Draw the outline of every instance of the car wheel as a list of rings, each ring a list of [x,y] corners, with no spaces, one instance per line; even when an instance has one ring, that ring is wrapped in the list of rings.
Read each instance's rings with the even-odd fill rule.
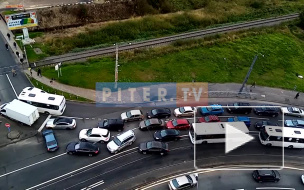
[[[43,112],[47,115],[51,114],[50,113],[46,111],[47,112]]]
[[[118,132],[121,132],[122,130],[123,129],[118,129]]]
[[[52,129],[52,127],[45,127],[48,129]]]
[[[67,127],[66,130],[71,130],[71,128]]]
[[[203,141],[202,144],[207,144],[207,141]]]
[[[176,141],[180,139],[178,138],[173,139]]]
[[[102,140],[98,141],[103,144],[104,143],[106,142]]]
[[[67,154],[72,155],[74,153],[72,152],[67,152]]]
[[[142,154],[147,154],[147,152],[142,152]]]
[[[92,157],[94,155],[92,154],[88,154],[89,157]]]
[[[273,144],[270,143],[266,144],[266,146],[273,146],[271,145]]]
[[[287,147],[290,149],[292,149],[294,147],[291,145]]]
[[[263,114],[259,113],[256,115],[263,116],[261,115]]]
[[[81,139],[82,142],[86,142],[88,140],[85,139]]]
[[[277,180],[273,182],[277,183],[279,181]]]

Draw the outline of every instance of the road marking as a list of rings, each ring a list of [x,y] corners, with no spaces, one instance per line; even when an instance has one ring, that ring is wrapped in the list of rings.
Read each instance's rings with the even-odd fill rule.
[[[85,118],[76,117],[64,116],[56,116],[58,117],[62,117],[74,119],[81,119],[81,120]]]
[[[83,190],[88,190],[92,188],[94,188],[103,184],[104,184],[104,181],[102,180],[98,182],[87,187],[80,189]]]
[[[50,115],[48,115],[48,116],[44,122],[38,130],[39,133],[42,131],[50,117],[52,116]]]
[[[259,190],[257,189],[266,189],[264,190],[274,189],[287,190],[295,190],[295,188],[289,188],[275,187],[258,187],[255,189]]]
[[[137,147],[134,147],[134,148],[127,150],[106,158],[93,163],[88,165],[75,170],[62,175],[57,177],[44,182],[34,186],[26,189],[27,190],[36,189],[38,187],[48,183],[54,181],[63,177],[67,176],[84,169],[99,163],[112,158],[124,153],[129,152],[129,151],[137,149]]]
[[[66,155],[66,153],[65,153],[58,155],[47,159],[45,160],[40,161],[36,163],[23,167],[13,171],[7,173],[0,176],[1,179],[3,177],[9,175],[13,173],[16,173],[17,172],[25,169],[39,164],[53,159],[60,157],[64,155]]]
[[[16,96],[17,97],[18,97],[17,92],[16,94],[15,88],[14,88],[10,79],[7,73],[6,75],[12,88]]]

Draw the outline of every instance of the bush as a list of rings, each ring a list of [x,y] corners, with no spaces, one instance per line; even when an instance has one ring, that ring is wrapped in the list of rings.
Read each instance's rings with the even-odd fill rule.
[[[256,0],[250,3],[250,7],[254,8],[255,9],[260,9],[264,7],[265,3],[265,1],[263,0]]]
[[[300,24],[303,28],[304,26],[304,9],[300,14],[299,16],[300,20]]]

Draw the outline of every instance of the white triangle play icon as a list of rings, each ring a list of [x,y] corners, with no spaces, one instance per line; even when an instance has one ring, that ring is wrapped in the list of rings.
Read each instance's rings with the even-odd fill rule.
[[[254,139],[253,137],[245,133],[245,132],[238,129],[229,124],[226,124],[225,129],[226,136],[225,139],[225,152],[226,154],[235,149]]]

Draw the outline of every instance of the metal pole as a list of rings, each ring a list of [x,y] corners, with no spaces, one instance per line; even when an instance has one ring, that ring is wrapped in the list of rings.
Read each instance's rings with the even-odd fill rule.
[[[240,87],[239,94],[243,91],[243,89],[248,80],[254,65],[258,57],[258,55],[256,55],[254,59],[248,72],[245,78],[241,88]]]
[[[116,43],[116,55],[115,70],[115,88],[117,88],[118,76],[118,43]]]

